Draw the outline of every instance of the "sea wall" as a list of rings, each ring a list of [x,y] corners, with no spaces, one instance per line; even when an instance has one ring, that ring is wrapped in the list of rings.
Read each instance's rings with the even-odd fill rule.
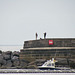
[[[40,59],[45,60],[43,59],[48,60],[52,58],[54,58],[59,62],[55,65],[60,66],[73,66],[74,64],[74,68],[75,67],[74,63],[75,65],[75,38],[47,38],[45,39],[40,39],[34,40],[24,41],[24,44],[23,49],[20,50],[20,58],[21,60],[25,60],[31,62],[32,62],[32,66],[33,64],[37,65],[42,63],[39,61],[38,62],[37,64],[36,60],[40,60]]]
[[[23,46],[24,50],[26,48],[30,48],[43,47],[75,47],[75,38],[49,38],[45,39],[40,39],[36,40],[24,41],[24,48]],[[49,40],[52,40],[53,42],[53,44],[51,45],[49,45]]]

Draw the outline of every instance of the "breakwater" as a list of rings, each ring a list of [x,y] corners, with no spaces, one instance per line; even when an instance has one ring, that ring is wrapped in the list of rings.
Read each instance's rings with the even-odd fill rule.
[[[0,69],[23,69],[36,68],[34,66],[29,64],[31,62],[26,61],[25,59],[23,60],[20,59],[20,52],[19,51],[15,51],[11,52],[13,51],[8,51],[4,52],[0,50]]]
[[[2,52],[0,49],[0,68],[2,69],[7,68],[5,69],[10,68],[18,68],[16,67],[20,65],[19,55],[19,52],[17,51],[13,51],[15,52],[10,51]]]

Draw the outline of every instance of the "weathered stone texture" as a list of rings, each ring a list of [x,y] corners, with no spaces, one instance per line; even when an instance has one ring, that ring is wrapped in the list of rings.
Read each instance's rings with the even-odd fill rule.
[[[24,47],[22,48],[29,48],[42,47],[75,47],[75,38],[54,38],[56,39],[52,38],[50,39],[45,39],[37,40],[25,41],[24,43]],[[49,45],[49,40],[53,40],[53,45]]]
[[[2,52],[1,50],[0,59],[0,68],[12,68],[13,67],[18,68],[16,67],[20,65],[19,58],[19,52],[14,51],[16,52],[6,51],[8,52]]]
[[[59,58],[63,59],[65,60],[60,60],[59,62],[61,66],[61,64],[64,65],[71,65],[71,63],[72,63],[70,59],[73,59],[73,63],[75,63],[74,59],[75,61],[75,38],[51,38],[49,39],[43,39],[37,40],[25,41],[24,44],[23,49],[20,50],[20,59],[24,59],[30,62],[35,62],[36,58],[37,60],[40,59],[44,59],[48,60],[52,58],[56,58],[54,59]],[[49,45],[49,40],[53,40],[53,44],[51,45]],[[40,64],[39,62],[38,64]]]

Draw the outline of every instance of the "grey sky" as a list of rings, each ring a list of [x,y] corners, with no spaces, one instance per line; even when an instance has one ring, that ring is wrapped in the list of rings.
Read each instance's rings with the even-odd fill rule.
[[[38,39],[41,38],[43,38],[43,33],[46,32],[47,32],[47,38],[75,38],[75,0],[0,0],[0,45],[2,44],[6,45],[5,44],[9,45],[14,44],[20,44],[22,45],[25,40],[34,40],[35,38],[35,33],[37,32],[39,36]]]

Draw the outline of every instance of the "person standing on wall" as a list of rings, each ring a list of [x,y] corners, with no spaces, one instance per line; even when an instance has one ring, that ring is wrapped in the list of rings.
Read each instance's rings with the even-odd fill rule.
[[[44,34],[44,40],[46,37],[46,31]]]
[[[36,39],[37,41],[38,34],[36,32],[35,36],[36,34]]]

